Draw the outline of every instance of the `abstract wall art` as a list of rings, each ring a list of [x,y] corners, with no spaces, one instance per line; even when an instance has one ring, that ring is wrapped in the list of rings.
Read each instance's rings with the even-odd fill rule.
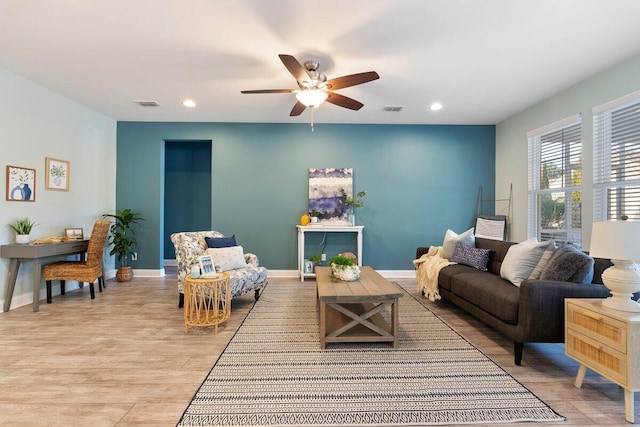
[[[36,170],[34,169],[6,165],[6,201],[22,201],[35,202],[35,182]]]
[[[319,221],[320,225],[348,225],[348,216],[347,207],[340,204],[339,202],[341,198],[340,188],[343,188],[348,195],[352,194],[353,190],[353,168],[309,168],[309,211],[317,210],[322,213],[319,217]]]

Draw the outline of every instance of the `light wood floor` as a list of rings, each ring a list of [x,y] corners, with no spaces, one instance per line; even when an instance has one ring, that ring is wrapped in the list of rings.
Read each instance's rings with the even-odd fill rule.
[[[253,305],[252,293],[233,301],[231,320],[214,335],[212,329],[196,329],[185,335],[181,309],[177,308],[176,278],[169,276],[161,279],[136,278],[130,283],[108,282],[108,288],[90,301],[88,287],[53,298],[53,304],[41,303],[39,313],[33,313],[30,305],[0,314],[0,426],[174,426],[203,380]],[[582,390],[572,386],[578,365],[564,355],[562,344],[526,344],[522,367],[513,365],[512,343],[455,307],[441,303],[434,304],[424,301],[436,314],[558,412],[567,418],[566,422],[551,425],[625,425],[623,390],[595,374],[588,372]],[[415,281],[402,280],[402,284],[414,293]],[[636,398],[636,420],[640,422],[639,399]],[[270,287],[279,282],[296,279],[272,279]],[[315,286],[314,282],[308,281],[300,286]]]

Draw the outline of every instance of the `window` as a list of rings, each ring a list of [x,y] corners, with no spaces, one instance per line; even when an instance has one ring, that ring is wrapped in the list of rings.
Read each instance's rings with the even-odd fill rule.
[[[622,215],[626,215],[631,219],[640,220],[640,91],[632,94],[593,109],[594,121],[594,220],[604,220],[619,219]]]
[[[581,208],[582,204],[582,152],[581,119],[580,114],[527,133],[529,147],[528,164],[528,237],[535,237],[541,241],[553,239],[562,242],[571,242],[581,246],[582,240]]]

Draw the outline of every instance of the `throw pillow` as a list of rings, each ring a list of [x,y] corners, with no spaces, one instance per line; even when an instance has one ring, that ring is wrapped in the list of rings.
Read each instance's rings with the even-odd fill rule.
[[[544,252],[540,260],[535,267],[531,273],[528,279],[539,279],[542,271],[557,248],[554,240],[551,240],[549,247]]]
[[[470,266],[482,271],[487,271],[487,266],[491,250],[465,246],[460,243],[458,243],[450,260],[457,263]]]
[[[230,237],[222,237],[218,238],[210,237],[205,237],[205,240],[208,248],[221,248],[237,246],[237,243],[235,238],[235,234]]]
[[[520,287],[522,281],[528,279],[537,264],[540,260],[544,252],[550,245],[551,241],[538,242],[534,237],[529,240],[513,245],[509,248],[501,265],[500,276],[509,281],[515,286]]]
[[[540,279],[545,280],[564,281],[576,283],[591,283],[594,272],[594,259],[584,253],[578,248],[572,245],[566,245],[557,249],[541,272]]]
[[[453,231],[449,229],[446,231],[442,247],[442,257],[448,259],[452,257],[454,251],[457,244],[460,243],[465,246],[475,247],[475,242],[474,229],[473,227],[459,235]]]
[[[241,246],[232,246],[234,247],[218,248],[208,248],[206,252],[212,256],[216,270],[223,271],[227,271],[246,267],[247,265],[244,258],[243,247]]]

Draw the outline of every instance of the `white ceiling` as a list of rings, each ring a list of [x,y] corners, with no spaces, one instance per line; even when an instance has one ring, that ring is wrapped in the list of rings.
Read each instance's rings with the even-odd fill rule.
[[[294,94],[242,95],[240,90],[295,88],[297,84],[276,55],[287,53],[301,60],[316,59],[329,79],[348,74],[376,70],[380,80],[338,91],[366,104],[359,112],[325,103],[314,112],[316,123],[452,124],[495,124],[640,52],[640,0],[136,0],[0,0],[0,66],[119,121],[309,122],[309,111],[294,119],[288,116],[295,101]],[[153,100],[161,104],[160,108],[141,108],[133,100]],[[189,110],[180,103],[190,97],[199,105]],[[384,105],[403,106],[402,112],[384,112]],[[433,101],[445,104],[439,113],[428,110]]]

